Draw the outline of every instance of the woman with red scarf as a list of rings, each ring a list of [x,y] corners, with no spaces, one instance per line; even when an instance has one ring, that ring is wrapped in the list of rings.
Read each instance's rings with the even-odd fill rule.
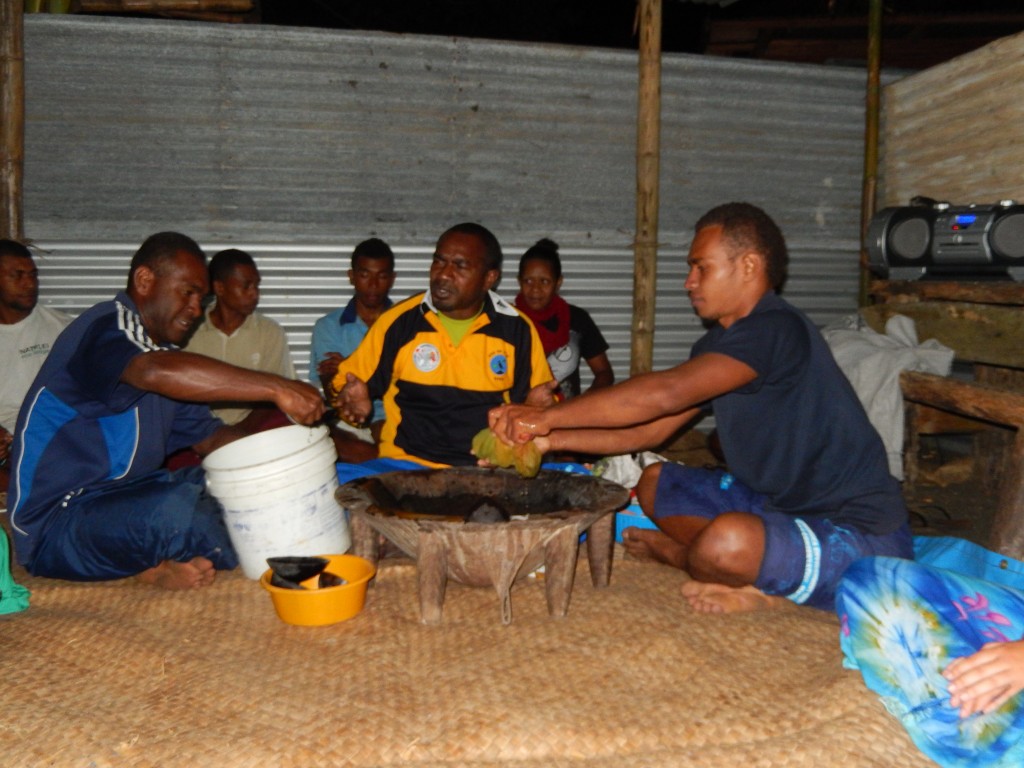
[[[614,374],[606,353],[608,345],[600,331],[588,313],[580,307],[569,304],[557,294],[563,281],[558,245],[545,237],[525,252],[520,261],[518,275],[520,290],[515,300],[516,307],[532,321],[538,332],[553,375],[559,382],[562,396],[567,399],[581,394],[579,367],[581,359],[586,360],[593,374],[592,390],[614,384]]]

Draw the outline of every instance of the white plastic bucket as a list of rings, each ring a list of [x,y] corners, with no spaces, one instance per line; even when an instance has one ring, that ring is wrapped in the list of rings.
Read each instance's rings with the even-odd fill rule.
[[[228,444],[210,453],[203,462],[208,490],[223,506],[225,524],[245,575],[257,580],[267,568],[266,558],[277,556],[342,554],[350,548],[351,539],[344,512],[334,497],[338,486],[334,445],[325,426],[311,427],[292,425],[255,434]]]

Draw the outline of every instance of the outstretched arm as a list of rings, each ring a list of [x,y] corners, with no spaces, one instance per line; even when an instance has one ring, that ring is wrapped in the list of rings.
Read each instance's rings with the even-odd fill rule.
[[[138,355],[129,362],[121,376],[121,381],[142,390],[153,392],[178,400],[209,403],[218,401],[273,402],[286,414],[299,423],[312,424],[324,414],[324,403],[320,393],[310,384],[267,373],[241,368],[198,354],[173,350],[161,350]]]
[[[547,450],[559,452],[580,453],[599,455],[615,455],[653,449],[663,444],[674,434],[699,415],[700,409],[690,409],[679,414],[675,414],[643,424],[629,427],[606,429],[561,429],[550,432],[546,437],[537,438],[539,448],[541,440],[547,440]]]
[[[676,417],[664,425],[673,424],[677,428],[694,416],[693,410],[702,403],[747,384],[757,376],[756,372],[744,363],[724,355],[713,353],[700,356],[667,370],[635,376],[611,387],[601,389],[545,409],[513,405],[491,410],[489,422],[491,427],[505,442],[523,442],[537,435],[546,435],[557,429],[610,429],[632,428],[641,430],[656,429],[645,425],[660,424],[662,419]]]
[[[960,708],[960,717],[965,718],[976,713],[990,713],[1024,688],[1024,640],[988,643],[974,654],[954,660],[942,673],[949,682],[950,705]]]

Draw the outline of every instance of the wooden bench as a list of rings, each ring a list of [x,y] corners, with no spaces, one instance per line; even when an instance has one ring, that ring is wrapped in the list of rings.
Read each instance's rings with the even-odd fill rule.
[[[988,540],[989,548],[1017,559],[1024,559],[1024,285],[1013,282],[983,282],[875,281],[869,290],[875,303],[860,310],[870,328],[883,333],[886,320],[897,313],[914,319],[920,341],[933,338],[954,350],[958,362],[970,364],[974,378],[943,377],[919,372],[903,372],[900,384],[907,407],[905,472],[908,483],[916,480],[921,433],[987,430],[976,440],[978,465],[986,477],[997,477],[997,506]],[[1004,428],[996,431],[987,428],[993,425]]]

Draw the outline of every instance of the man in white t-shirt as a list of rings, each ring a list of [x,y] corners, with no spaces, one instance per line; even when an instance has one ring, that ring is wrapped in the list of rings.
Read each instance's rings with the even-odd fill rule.
[[[13,240],[1,239],[0,244],[0,353],[4,374],[0,379],[0,481],[0,491],[5,491],[7,486],[7,458],[19,411],[24,397],[47,355],[54,340],[71,320],[67,314],[38,304],[39,281],[37,268],[27,247]]]
[[[210,284],[217,301],[207,309],[185,347],[186,351],[202,354],[242,368],[275,374],[292,380],[296,377],[285,331],[277,322],[256,310],[260,296],[261,277],[252,255],[238,249],[226,249],[212,256],[208,267]],[[250,402],[224,402],[210,406],[213,414],[229,425],[239,424],[249,432],[289,423],[285,416],[270,403],[254,405]]]

